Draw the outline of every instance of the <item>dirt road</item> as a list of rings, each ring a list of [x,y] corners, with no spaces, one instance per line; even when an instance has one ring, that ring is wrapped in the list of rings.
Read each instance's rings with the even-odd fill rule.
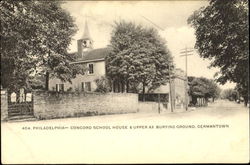
[[[186,112],[176,113],[143,113],[116,115],[61,119],[39,121],[25,122],[2,123],[1,127],[2,135],[2,159],[3,163],[171,163],[192,163],[205,162],[209,163],[228,162],[249,162],[249,110],[242,105],[226,101],[218,101],[204,108],[190,109]]]

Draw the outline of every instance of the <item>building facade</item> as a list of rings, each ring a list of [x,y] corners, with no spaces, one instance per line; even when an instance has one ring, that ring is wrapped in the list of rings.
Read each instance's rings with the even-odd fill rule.
[[[72,64],[79,64],[84,66],[88,69],[85,71],[84,75],[77,75],[76,78],[72,79],[72,83],[67,82],[63,82],[59,79],[55,78],[51,78],[49,81],[49,90],[52,91],[94,91],[97,87],[95,81],[96,80],[102,78],[100,77],[104,77],[106,73],[105,68],[105,58],[108,54],[110,49],[106,48],[93,49],[93,41],[90,35],[87,23],[85,23],[85,27],[83,36],[78,40],[77,41],[77,52],[71,53],[72,56],[73,54],[77,56],[77,60],[71,63]]]
[[[184,107],[186,103],[186,79],[185,72],[181,69],[179,68],[175,68],[174,73],[171,77],[171,83],[168,82],[166,85],[162,85],[154,91],[154,93],[167,94],[169,95],[169,100],[172,101],[173,108],[184,108]]]

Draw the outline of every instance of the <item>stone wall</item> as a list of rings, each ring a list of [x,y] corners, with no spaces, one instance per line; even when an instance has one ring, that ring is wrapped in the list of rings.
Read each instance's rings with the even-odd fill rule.
[[[7,94],[7,90],[1,90],[1,121],[6,120],[7,120],[8,116],[8,103]]]
[[[139,112],[146,113],[159,113],[159,109],[160,107],[160,112],[166,112],[170,111],[169,104],[170,103],[160,103],[160,104],[156,102],[139,102],[138,106]]]
[[[110,93],[106,94],[96,93],[81,93],[77,94],[73,93],[61,93],[61,94],[49,92],[50,93],[44,92],[34,92],[34,114],[36,118],[43,119],[61,118],[68,117],[75,117],[95,115],[113,114],[128,113],[134,113],[138,111],[138,95],[129,93]]]

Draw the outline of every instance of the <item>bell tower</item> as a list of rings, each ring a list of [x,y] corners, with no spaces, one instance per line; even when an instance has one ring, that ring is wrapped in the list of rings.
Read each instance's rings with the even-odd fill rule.
[[[92,49],[93,49],[93,41],[91,37],[90,36],[90,35],[88,27],[87,21],[85,21],[85,26],[83,35],[78,41],[77,39],[78,54],[80,58],[84,56],[84,53]]]

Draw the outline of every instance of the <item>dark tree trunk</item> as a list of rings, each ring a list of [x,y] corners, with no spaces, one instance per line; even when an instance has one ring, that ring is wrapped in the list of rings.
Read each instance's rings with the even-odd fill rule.
[[[48,91],[49,91],[49,73],[50,72],[46,71],[45,78],[45,90]],[[49,49],[48,55],[48,59],[47,64],[49,64],[50,51]]]
[[[45,90],[48,91],[49,89],[49,72],[46,72],[45,79]]]
[[[112,84],[112,90],[115,94],[115,81],[113,79]]]
[[[129,90],[129,81],[126,81],[126,91],[128,94]]]
[[[145,102],[145,83],[143,83],[143,92],[142,90],[143,96],[143,102]]]
[[[247,106],[248,100],[248,96],[244,96],[243,99],[244,97],[244,106]]]
[[[118,86],[117,84],[118,88],[118,93],[120,93],[121,86],[121,82],[119,80],[118,82]]]
[[[192,104],[195,106],[197,103],[197,97],[193,96],[192,97]]]
[[[113,81],[113,92],[116,93],[117,91],[117,81],[115,81],[117,80]]]
[[[121,93],[124,93],[124,82],[122,80],[121,85]]]
[[[208,98],[205,98],[205,106],[209,105],[208,104]]]

